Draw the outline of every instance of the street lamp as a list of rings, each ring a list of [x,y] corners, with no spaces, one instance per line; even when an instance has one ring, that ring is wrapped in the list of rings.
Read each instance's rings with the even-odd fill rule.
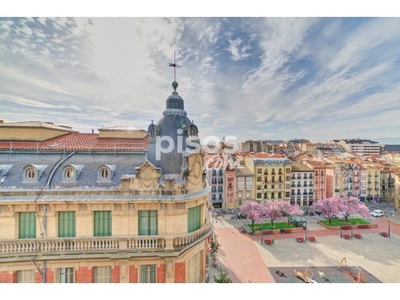
[[[393,216],[394,216],[394,212],[393,210],[389,210],[387,214],[388,216],[388,237],[390,237],[390,217]]]

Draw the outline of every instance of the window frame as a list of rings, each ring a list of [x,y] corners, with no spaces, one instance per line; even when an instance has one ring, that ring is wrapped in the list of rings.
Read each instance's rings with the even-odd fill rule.
[[[35,270],[33,269],[29,269],[31,270],[21,270],[17,271],[17,283],[34,283],[35,277]]]
[[[96,267],[93,267],[93,283],[112,283],[112,271],[111,266],[100,266]]]
[[[112,212],[110,211],[93,211],[93,236],[98,237],[112,236]]]
[[[55,282],[58,283],[75,283],[75,268],[71,267],[67,268],[57,268],[55,274]]]
[[[199,206],[192,207],[188,209],[187,216],[187,231],[188,233],[193,232],[201,228],[201,205],[197,205]]]
[[[20,212],[18,216],[18,237],[19,239],[23,239],[36,238],[36,213],[34,212]]]
[[[76,215],[75,211],[61,211],[59,212],[58,213],[58,237],[60,238],[76,237]],[[65,223],[69,223],[66,226]],[[69,227],[64,227],[67,226]]]
[[[140,278],[139,276],[140,283],[157,283],[157,265],[155,264],[149,264],[147,265],[141,265],[140,268]],[[146,278],[145,279],[145,280],[142,279]]]
[[[154,235],[158,235],[158,211],[156,210],[139,210],[138,213],[138,235],[141,236]],[[147,218],[147,233],[143,223],[141,222],[146,222],[146,221],[142,221]],[[155,220],[155,224],[153,224],[152,220]],[[155,216],[151,215],[155,213]]]
[[[25,171],[25,179],[29,181],[35,181],[37,176],[37,170],[33,167],[28,167]]]

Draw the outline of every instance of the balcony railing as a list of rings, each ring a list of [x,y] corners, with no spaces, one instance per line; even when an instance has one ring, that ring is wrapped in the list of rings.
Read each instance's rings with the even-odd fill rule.
[[[65,238],[9,240],[0,241],[0,257],[29,255],[40,254],[42,255],[49,254],[53,255],[58,254],[86,254],[90,253],[119,252],[134,252],[177,251],[210,234],[211,234],[211,228],[208,220],[204,226],[193,232],[185,234],[173,235],[133,236],[135,237],[110,237],[88,238]]]

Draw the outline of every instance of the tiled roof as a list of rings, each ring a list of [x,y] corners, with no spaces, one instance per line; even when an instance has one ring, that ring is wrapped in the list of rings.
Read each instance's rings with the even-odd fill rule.
[[[109,151],[119,150],[128,151],[145,151],[148,146],[149,138],[147,135],[144,139],[130,138],[99,138],[99,134],[74,132],[69,134],[51,139],[46,141],[40,142],[0,141],[0,150],[27,150],[50,151],[54,150],[77,151],[98,151],[102,150]]]

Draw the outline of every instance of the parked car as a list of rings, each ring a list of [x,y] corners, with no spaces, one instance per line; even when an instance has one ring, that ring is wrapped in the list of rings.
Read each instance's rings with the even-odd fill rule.
[[[320,215],[321,215],[321,212],[319,211],[315,211],[315,214]]]
[[[384,212],[381,210],[378,209],[374,210],[370,213],[371,215],[372,216],[376,217],[380,217],[384,215]]]
[[[240,213],[237,215],[238,219],[246,219],[247,218],[247,214],[243,213]]]

